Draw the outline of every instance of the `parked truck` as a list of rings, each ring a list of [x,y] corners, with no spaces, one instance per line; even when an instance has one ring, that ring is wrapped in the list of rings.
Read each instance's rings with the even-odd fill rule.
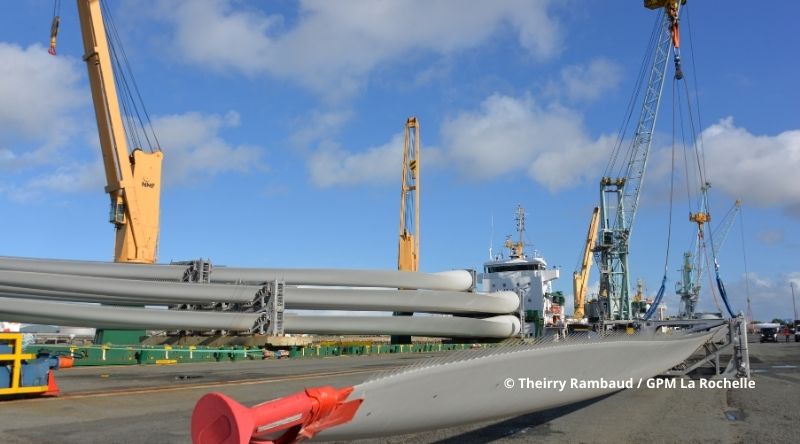
[[[761,323],[755,325],[755,327],[759,333],[759,339],[761,343],[768,342],[778,342],[778,333],[780,328],[780,324],[774,323]]]

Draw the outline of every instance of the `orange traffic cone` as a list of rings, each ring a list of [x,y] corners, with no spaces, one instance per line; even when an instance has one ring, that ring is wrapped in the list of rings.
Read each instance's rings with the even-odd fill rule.
[[[56,382],[54,373],[53,369],[48,372],[48,382],[47,387],[48,387],[47,391],[42,394],[42,396],[51,396],[55,397],[60,395],[60,390]]]

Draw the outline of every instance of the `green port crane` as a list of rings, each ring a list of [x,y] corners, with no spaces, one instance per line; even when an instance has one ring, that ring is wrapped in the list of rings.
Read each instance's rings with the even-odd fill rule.
[[[702,280],[707,269],[705,261],[709,257],[705,249],[707,244],[701,227],[699,227],[693,250],[684,252],[684,260],[681,268],[682,276],[681,281],[676,283],[676,294],[680,296],[679,318],[691,319],[695,316],[695,312],[700,294]],[[716,257],[725,241],[728,233],[740,209],[741,201],[737,200],[712,232],[711,237],[712,258]],[[704,194],[709,185],[705,185],[703,190]],[[702,211],[695,214],[709,214]]]
[[[652,61],[645,89],[641,111],[634,135],[626,153],[622,153],[623,134],[621,133],[616,147],[600,183],[600,224],[595,252],[596,260],[600,270],[599,300],[604,318],[612,320],[631,319],[630,278],[628,263],[629,245],[658,113],[670,53],[674,51],[675,78],[680,80],[683,76],[679,51],[680,41],[678,24],[679,10],[686,0],[644,0],[645,8],[661,10],[661,16],[654,34],[653,47],[649,57]],[[616,169],[620,174],[615,177],[610,176]]]

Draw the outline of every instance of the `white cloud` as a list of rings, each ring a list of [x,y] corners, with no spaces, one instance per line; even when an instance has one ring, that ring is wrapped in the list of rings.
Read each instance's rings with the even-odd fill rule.
[[[598,99],[603,93],[616,88],[619,84],[622,71],[620,66],[605,58],[598,58],[593,60],[587,65],[576,65],[568,66],[562,69],[560,75],[560,82],[563,86],[564,93],[569,100],[576,101],[592,101]]]
[[[562,37],[558,24],[548,13],[549,1],[510,0],[491,2],[474,1],[460,4],[455,12],[451,1],[433,0],[423,3],[408,1],[337,1],[301,0],[296,24],[285,30],[285,19],[279,15],[268,15],[253,8],[235,8],[230,0],[165,2],[160,12],[175,24],[175,45],[187,61],[220,70],[233,68],[248,75],[267,73],[294,80],[320,94],[333,99],[349,96],[360,88],[370,71],[381,63],[401,59],[414,51],[446,55],[478,46],[503,27],[508,27],[516,33],[520,45],[537,58],[549,57],[559,51]]]
[[[747,296],[749,291],[754,320],[770,321],[774,318],[788,318],[792,316],[792,304],[790,283],[794,282],[796,290],[800,289],[800,272],[796,271],[768,276],[761,276],[752,272],[748,274],[748,280],[743,276],[736,280],[726,281],[726,292],[729,296],[732,307],[735,312],[747,313]],[[701,310],[716,310],[713,297],[709,292],[708,288],[703,288],[699,305]],[[719,300],[720,306],[725,309],[723,303]]]
[[[800,203],[800,130],[786,131],[774,136],[752,134],[748,130],[734,125],[733,117],[728,117],[704,130],[702,134],[709,180],[715,188],[721,189],[733,197],[742,199],[745,203],[765,206],[776,205],[789,207]]]
[[[800,219],[800,203],[796,203],[798,204],[793,204],[785,206],[783,209],[785,214],[788,216]]]
[[[299,128],[292,133],[290,139],[296,145],[303,148],[316,141],[323,140],[330,140],[331,136],[337,133],[340,127],[346,123],[352,118],[353,114],[352,110],[331,110],[325,111],[313,110],[296,120]]]
[[[600,167],[606,163],[616,138],[607,134],[593,139],[584,129],[582,116],[573,110],[557,105],[541,106],[531,95],[519,98],[496,94],[485,99],[477,110],[463,111],[444,121],[440,130],[441,150],[425,148],[425,162],[454,168],[464,177],[475,180],[486,180],[523,170],[534,180],[553,191],[567,188],[600,176]],[[708,178],[714,187],[733,197],[761,205],[780,205],[793,215],[792,209],[800,207],[800,146],[800,130],[787,131],[774,136],[757,136],[744,129],[734,125],[732,118],[726,118],[704,130],[703,135]],[[364,183],[384,183],[393,181],[401,154],[401,139],[398,134],[388,143],[355,153],[350,153],[329,142],[309,158],[308,164],[314,184],[324,186]],[[663,183],[669,172],[669,149],[654,149],[649,173],[651,186],[643,187],[653,196],[667,195]],[[775,233],[761,233],[763,242],[776,242]]]
[[[452,160],[463,176],[473,179],[488,179],[520,170],[525,170],[531,178],[553,191],[576,185],[586,179],[599,176],[598,166],[608,158],[613,138],[605,135],[597,139],[590,138],[583,127],[581,116],[571,110],[557,106],[543,108],[531,97],[517,98],[495,94],[485,100],[478,111],[463,112],[444,122],[441,133],[445,157]]]
[[[37,44],[24,48],[14,44],[0,42],[0,102],[0,171],[17,170],[43,164],[56,163],[60,160],[58,149],[83,126],[75,112],[83,108],[88,101],[89,95],[82,85],[82,68],[79,60],[65,56],[51,57],[45,48]]]
[[[350,153],[330,143],[323,143],[320,148],[309,156],[307,163],[312,182],[316,185],[322,187],[341,185],[355,185],[365,183],[384,183],[399,182],[401,178],[402,155],[404,140],[404,135],[400,133],[392,137],[390,141],[383,145],[370,147],[362,152]]]
[[[64,129],[60,124],[68,111],[84,104],[88,101],[88,93],[78,86],[82,79],[80,67],[77,60],[62,56],[54,57],[49,55],[43,46],[35,44],[24,49],[14,44],[0,42],[0,78],[0,129],[28,136],[39,136],[43,133],[52,134]]]
[[[517,98],[495,94],[483,101],[479,110],[462,112],[444,122],[440,130],[441,147],[423,144],[421,156],[424,168],[433,167],[453,168],[464,177],[474,180],[489,180],[505,174],[523,171],[532,179],[554,191],[577,185],[585,180],[599,175],[599,166],[605,162],[614,139],[608,135],[593,139],[588,136],[582,124],[582,117],[572,110],[559,106],[541,107],[529,96]],[[329,141],[324,141],[319,149],[308,157],[307,164],[313,183],[319,186],[351,185],[365,183],[393,183],[398,178],[402,161],[403,134],[396,134],[388,143],[356,152],[350,152]]]
[[[64,193],[69,194],[90,191],[100,192],[105,184],[105,175],[102,164],[98,158],[97,162],[81,163],[75,162],[60,166],[51,171],[39,172],[19,185],[8,185],[0,187],[0,194],[6,194],[10,199],[21,203],[37,201],[43,197],[55,193]]]
[[[250,75],[263,71],[268,59],[273,56],[274,48],[266,32],[281,22],[279,16],[268,16],[254,10],[233,10],[233,5],[228,1],[211,0],[203,1],[164,2],[160,11],[169,15],[176,25],[175,42],[181,51],[181,55],[190,61],[204,64],[217,69],[232,67]]]
[[[788,130],[775,135],[755,135],[745,128],[736,126],[732,117],[726,117],[702,131],[706,170],[706,180],[711,183],[712,189],[725,193],[728,206],[736,199],[741,199],[743,204],[759,207],[780,207],[788,217],[800,218],[800,168],[800,130]],[[668,201],[670,195],[671,149],[664,135],[654,142],[654,147],[651,152],[646,181],[643,192],[649,195],[643,201]],[[675,190],[685,196],[686,179],[684,155],[678,145],[675,162]],[[689,179],[694,197],[697,192],[699,182],[694,150],[689,150],[688,155]],[[759,233],[762,242],[774,242],[778,233]]]
[[[67,193],[101,189],[105,179],[98,146],[95,122],[92,117],[88,91],[85,87],[82,61],[61,55],[53,58],[41,44],[23,48],[17,45],[0,42],[0,122],[0,171],[5,173],[0,192],[17,201],[35,201],[46,192]],[[154,125],[165,152],[164,177],[166,183],[189,183],[199,174],[212,175],[232,171],[244,171],[263,167],[261,160],[262,148],[254,146],[230,144],[219,135],[222,130],[240,125],[237,112],[230,112],[224,116],[189,113],[155,118]]]
[[[102,163],[99,161],[81,164],[73,164],[57,168],[54,172],[31,179],[27,184],[26,188],[38,190],[69,193],[93,190],[100,191],[104,185],[105,175]]]
[[[198,175],[214,175],[229,172],[245,172],[257,168],[265,168],[262,159],[262,148],[250,145],[233,145],[223,139],[219,133],[226,128],[237,127],[240,122],[239,114],[231,110],[224,116],[213,114],[209,115],[193,112],[176,115],[161,116],[154,119],[153,126],[164,152],[163,177],[164,183],[190,183],[196,180]]]
[[[182,114],[156,117],[152,123],[164,151],[163,182],[168,185],[193,183],[199,178],[230,172],[243,172],[266,167],[262,160],[262,148],[249,145],[232,145],[220,136],[222,129],[239,126],[239,115],[232,111],[224,115],[206,115],[194,112]],[[46,193],[68,193],[101,190],[105,184],[105,175],[98,148],[92,156],[93,160],[84,162],[75,161],[53,168],[47,165],[41,165],[25,179],[18,179],[19,184],[4,184],[0,192],[19,202],[37,201]]]

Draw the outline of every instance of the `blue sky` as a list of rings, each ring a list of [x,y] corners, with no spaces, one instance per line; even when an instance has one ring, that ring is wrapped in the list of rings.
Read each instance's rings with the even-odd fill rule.
[[[428,271],[481,266],[488,254],[493,216],[495,250],[514,228],[513,213],[518,202],[528,210],[528,240],[563,272],[555,287],[571,295],[571,271],[575,268],[592,207],[597,204],[598,183],[627,104],[655,16],[638,2],[476,2],[174,1],[149,3],[108,1],[165,154],[160,261],[206,257],[219,264],[253,266],[395,268],[402,125],[411,114],[420,118],[422,149],[421,269]],[[738,220],[719,259],[737,310],[742,310],[748,282],[756,319],[791,318],[790,281],[800,286],[800,119],[797,112],[800,43],[793,18],[800,12],[797,2],[726,2],[723,9],[714,2],[688,2],[696,62],[684,64],[688,75],[698,77],[701,116],[713,215],[721,216],[738,197],[743,200],[744,244]],[[0,249],[3,255],[108,260],[113,254],[113,227],[106,222],[108,206],[74,2],[64,1],[57,57],[46,54],[52,8],[51,2],[4,2],[0,7]],[[668,98],[662,111],[632,242],[632,277],[644,279],[649,294],[655,293],[663,271],[666,237],[671,106]],[[675,202],[667,302],[672,312],[678,305],[672,290],[682,255],[692,237],[685,192]],[[688,61],[688,21],[684,19],[684,58]],[[711,308],[711,296],[704,292],[702,307]],[[749,281],[745,280],[743,250],[748,260]]]

